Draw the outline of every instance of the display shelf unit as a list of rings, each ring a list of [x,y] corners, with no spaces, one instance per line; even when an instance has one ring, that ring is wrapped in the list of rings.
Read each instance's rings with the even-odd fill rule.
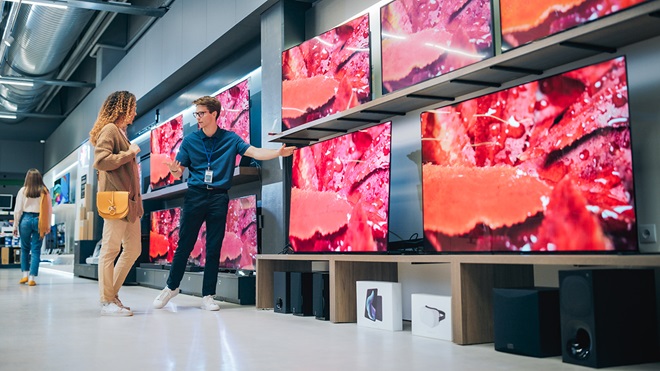
[[[218,273],[218,279],[216,285],[216,299],[242,305],[254,305],[255,301],[256,281],[255,276],[240,276],[230,273]],[[161,289],[166,286],[169,273],[169,269],[156,269],[137,267],[137,281],[140,285],[157,289]],[[203,272],[185,272],[180,285],[180,289],[182,293],[198,296],[202,295]]]
[[[542,76],[547,70],[603,53],[616,53],[619,48],[660,35],[660,0],[639,5],[549,37],[530,43],[454,71],[377,98],[369,102],[273,135],[269,138],[269,142],[279,142],[297,145],[306,145],[346,133],[369,125],[378,123],[395,116],[403,116],[412,111],[433,105],[438,108],[458,102],[468,95],[479,92],[487,93],[499,89],[507,82],[533,75]]]
[[[142,199],[145,201],[154,200],[160,200],[173,199],[182,196],[186,192],[188,187],[187,182],[182,183],[156,190],[142,195]],[[259,168],[255,167],[236,167],[234,170],[232,185],[244,184],[260,180]]]
[[[535,265],[609,267],[640,267],[660,268],[660,254],[602,255],[480,255],[345,255],[320,254],[261,254],[257,256],[256,308],[267,309],[273,307],[273,271],[311,271],[312,262],[327,262],[329,266],[330,282],[330,320],[335,323],[356,322],[356,280],[397,281],[397,263],[440,264],[448,264],[450,268],[452,303],[452,327],[454,343],[464,345],[493,342],[492,288],[534,286],[534,275],[533,270]]]
[[[98,264],[87,264],[85,259],[93,254],[97,241],[91,240],[74,241],[74,263],[73,272],[75,276],[91,279],[98,280]],[[123,284],[137,284],[136,273],[136,263],[129,272]]]

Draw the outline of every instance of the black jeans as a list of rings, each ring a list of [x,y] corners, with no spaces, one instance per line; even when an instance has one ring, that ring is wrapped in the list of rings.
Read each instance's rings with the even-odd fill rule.
[[[218,273],[221,246],[224,238],[229,198],[226,191],[210,190],[189,187],[185,195],[180,225],[178,246],[174,254],[167,285],[172,290],[178,288],[185,272],[188,259],[193,249],[200,229],[204,221],[206,221],[206,260],[203,277],[202,296],[215,295]]]

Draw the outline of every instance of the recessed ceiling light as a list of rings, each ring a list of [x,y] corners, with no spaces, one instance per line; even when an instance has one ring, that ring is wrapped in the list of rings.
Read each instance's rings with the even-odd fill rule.
[[[40,143],[44,144],[46,141],[42,139],[41,141],[40,139]]]

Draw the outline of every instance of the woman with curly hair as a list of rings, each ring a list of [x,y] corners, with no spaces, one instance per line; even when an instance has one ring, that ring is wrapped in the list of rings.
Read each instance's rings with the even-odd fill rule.
[[[30,286],[36,286],[35,279],[38,275],[43,237],[50,231],[50,223],[52,211],[52,203],[50,193],[43,181],[41,173],[36,169],[29,169],[26,175],[24,186],[18,191],[14,213],[15,221],[13,231],[14,236],[20,235],[21,253],[20,257],[21,269],[23,276],[19,283],[22,284],[26,283]]]
[[[94,166],[98,171],[98,192],[109,191],[129,191],[129,213],[124,219],[104,220],[101,252],[99,257],[98,274],[101,308],[101,315],[110,316],[133,316],[130,308],[123,305],[119,299],[118,293],[134,263],[141,254],[141,245],[140,220],[144,212],[142,204],[136,155],[140,150],[136,144],[131,144],[126,133],[127,126],[133,123],[136,113],[136,98],[132,93],[125,91],[117,91],[108,96],[102,106],[90,134],[90,143],[95,146],[94,159]]]

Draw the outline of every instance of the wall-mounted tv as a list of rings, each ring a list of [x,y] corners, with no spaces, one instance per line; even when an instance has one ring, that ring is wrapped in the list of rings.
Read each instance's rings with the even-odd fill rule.
[[[381,17],[381,48],[382,82],[384,94],[398,90],[477,62],[494,55],[492,28],[491,0],[454,1],[450,0],[396,0],[382,7],[380,11]]]
[[[423,223],[427,250],[441,252],[625,252],[637,250],[637,242],[626,60],[620,57],[421,114],[422,142]]]
[[[647,1],[648,0],[536,0],[532,1],[526,0],[500,0],[500,12],[502,35],[502,49],[507,50],[560,32],[583,24]]]
[[[283,131],[329,115],[346,110],[371,100],[370,34],[369,25],[369,15],[365,14],[287,50],[282,53],[282,109]]]
[[[382,252],[387,250],[388,240],[388,215],[389,209],[390,173],[391,122],[387,122],[295,150],[293,157],[292,182],[290,205],[289,240],[294,252]]]
[[[217,123],[220,128],[237,133],[245,142],[250,143],[250,96],[248,80],[246,79],[217,94],[216,97],[221,104],[222,109],[218,118]],[[237,154],[236,163],[237,167],[240,162],[241,156]]]
[[[70,197],[70,173],[66,173],[66,174],[59,178],[55,180],[54,185],[52,189],[52,206],[63,204],[67,204],[71,202]]]
[[[0,194],[0,210],[8,209],[12,209],[13,205],[13,195],[11,194]]]
[[[151,131],[150,144],[151,151],[150,156],[150,182],[152,190],[175,184],[181,181],[174,178],[165,162],[170,162],[175,159],[183,139],[183,115],[179,114]]]
[[[150,216],[151,226],[149,244],[149,259],[151,263],[160,264],[171,264],[179,239],[179,230],[181,215],[181,208],[176,208],[153,211]],[[202,253],[205,242],[205,225],[203,224],[192,252],[188,261],[189,265],[198,267],[203,266],[205,257]]]

